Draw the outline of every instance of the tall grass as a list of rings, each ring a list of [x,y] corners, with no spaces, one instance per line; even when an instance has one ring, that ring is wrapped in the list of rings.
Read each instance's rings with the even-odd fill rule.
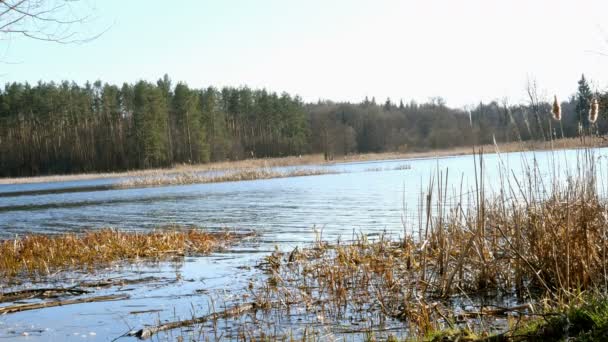
[[[185,230],[173,228],[144,233],[126,232],[110,229],[106,229],[78,234],[65,234],[53,236],[38,234],[27,235],[21,238],[0,241],[0,279],[9,280],[16,277],[38,277],[61,271],[70,271],[86,269],[93,269],[117,261],[130,261],[156,259],[160,259],[191,254],[205,254],[224,247],[240,238],[243,234],[225,232],[215,233],[198,230]]]
[[[607,292],[608,199],[601,196],[599,180],[599,159],[592,150],[580,150],[578,154],[578,164],[565,174],[555,159],[548,173],[542,173],[534,156],[524,161],[524,176],[516,176],[506,166],[502,165],[497,191],[492,191],[485,185],[485,164],[483,155],[475,155],[475,184],[472,190],[448,196],[448,172],[439,172],[429,180],[429,187],[423,197],[420,213],[426,214],[407,235],[398,240],[382,237],[374,242],[361,235],[354,242],[329,244],[319,241],[312,247],[286,253],[274,252],[263,264],[269,276],[266,283],[260,286],[254,294],[261,307],[275,307],[279,315],[295,311],[298,306],[307,312],[323,312],[324,319],[338,326],[346,320],[377,318],[376,324],[391,319],[405,321],[410,336],[424,336],[436,330],[450,328],[463,319],[505,314],[514,310],[524,314],[538,313],[548,308],[556,309],[578,302],[583,292]],[[454,297],[473,304],[480,295],[504,294],[522,304],[511,309],[482,307],[473,312],[459,313],[451,304]]]

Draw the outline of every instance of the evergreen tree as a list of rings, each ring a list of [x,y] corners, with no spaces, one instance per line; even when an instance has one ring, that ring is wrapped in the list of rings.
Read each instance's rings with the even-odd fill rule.
[[[587,117],[590,107],[591,100],[592,96],[592,92],[584,75],[584,73],[581,78],[578,82],[578,90],[576,96],[576,112],[578,115],[579,124],[583,125],[584,127],[588,126]]]
[[[365,98],[362,104],[364,106],[369,106],[371,103],[368,97],[369,96],[365,96]]]
[[[532,111],[547,113],[551,108],[549,103],[534,100],[534,105],[500,106],[496,103],[481,104],[467,112],[450,108],[436,98],[421,104],[399,102],[399,111],[395,110],[394,103],[377,105],[374,98],[361,104],[335,103],[328,101],[306,104],[298,97],[285,93],[227,87],[219,91],[214,88],[195,90],[182,83],[173,88],[167,75],[155,84],[140,82],[134,85],[124,84],[120,87],[97,82],[79,85],[72,82],[10,83],[0,90],[0,176],[26,176],[43,174],[109,171],[164,166],[174,163],[194,163],[252,157],[271,157],[309,153],[323,153],[330,159],[337,155],[358,152],[404,151],[461,146],[475,142],[482,144],[505,141],[535,139],[539,133],[530,124],[527,114]],[[579,94],[562,103],[564,137],[577,136],[578,116],[586,124],[591,93],[584,77],[580,84]],[[596,94],[602,111],[608,108],[607,94]],[[603,121],[596,126],[602,135],[608,127]],[[469,119],[476,123],[472,129]]]
[[[168,153],[169,149],[167,135],[167,108],[162,89],[143,81],[141,81],[134,86],[134,108],[133,121],[134,139],[136,158],[139,167],[143,168],[163,166],[168,165]]]
[[[210,87],[200,93],[199,97],[202,114],[202,121],[206,134],[207,145],[209,146],[209,151],[210,159],[216,161],[225,160],[227,156],[229,141],[226,125],[225,115],[220,106],[219,92],[214,87]]]
[[[390,99],[391,98],[387,98],[384,105],[384,110],[386,111],[390,111],[393,106]]]
[[[174,148],[174,161],[182,163],[197,163],[209,161],[209,150],[206,138],[205,129],[202,124],[202,113],[198,95],[182,83],[178,83],[174,91],[174,95],[172,101],[173,114],[176,125],[174,137],[175,137]]]

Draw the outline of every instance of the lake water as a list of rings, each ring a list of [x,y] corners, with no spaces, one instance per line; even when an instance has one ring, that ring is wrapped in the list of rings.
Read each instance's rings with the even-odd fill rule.
[[[241,244],[232,251],[199,258],[189,258],[185,263],[160,265],[156,267],[135,266],[104,270],[97,277],[138,277],[150,274],[175,281],[134,287],[129,290],[130,299],[125,301],[74,305],[0,316],[0,337],[15,338],[27,332],[27,339],[44,341],[83,340],[108,340],[119,336],[129,329],[177,317],[191,317],[192,311],[209,312],[210,298],[228,298],[227,289],[243,288],[257,276],[251,266],[277,247],[285,251],[314,240],[319,231],[326,240],[350,239],[354,232],[374,235],[386,232],[400,237],[408,228],[416,222],[420,200],[430,181],[440,171],[447,176],[448,202],[454,203],[461,198],[457,195],[474,189],[476,169],[473,155],[455,157],[338,164],[311,167],[328,169],[340,173],[324,175],[223,183],[113,190],[107,187],[123,179],[110,179],[14,185],[0,185],[0,239],[28,233],[55,233],[112,227],[119,229],[143,231],[170,224],[190,225],[212,230],[234,229],[256,231],[257,237]],[[553,152],[533,152],[484,155],[484,181],[490,193],[500,191],[500,177],[508,170],[509,177],[521,177],[527,169],[526,165],[538,165],[539,179],[549,182],[553,179],[564,179],[576,170],[571,168],[584,153],[575,149]],[[592,157],[600,170],[600,177],[608,156],[608,149],[596,149]],[[160,310],[152,313],[132,314],[132,311]],[[92,278],[84,273],[79,280]]]

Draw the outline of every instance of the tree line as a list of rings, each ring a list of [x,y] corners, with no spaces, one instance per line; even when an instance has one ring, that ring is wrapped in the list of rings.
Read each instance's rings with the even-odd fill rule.
[[[583,76],[577,94],[562,102],[563,119],[558,122],[550,118],[551,104],[531,97],[530,103],[514,105],[503,102],[481,103],[469,110],[449,108],[441,98],[434,98],[425,103],[394,103],[389,99],[382,103],[367,98],[360,103],[336,103],[329,101],[305,103],[298,96],[240,87],[193,89],[182,83],[174,84],[166,75],[155,83],[142,81],[118,86],[97,82],[80,85],[72,82],[27,84],[23,83],[9,83],[0,92],[0,176],[7,177],[88,172],[105,172],[170,166],[176,164],[321,153],[328,159],[351,153],[398,151],[403,152],[498,142],[578,136],[582,129],[601,134],[608,129],[605,119],[589,125],[585,120],[591,97],[597,97],[603,110],[608,104],[608,95],[592,93]]]

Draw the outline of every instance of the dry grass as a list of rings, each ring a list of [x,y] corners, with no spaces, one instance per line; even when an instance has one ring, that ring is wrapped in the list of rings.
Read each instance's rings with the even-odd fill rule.
[[[482,156],[476,155],[476,182],[473,190],[448,197],[447,174],[439,171],[430,179],[428,189],[421,197],[418,222],[401,240],[381,236],[374,242],[363,235],[350,242],[329,243],[319,240],[308,248],[272,253],[259,265],[268,275],[250,284],[244,300],[263,313],[265,320],[248,322],[232,317],[233,331],[246,331],[243,336],[276,340],[284,337],[307,340],[309,327],[324,331],[324,336],[359,339],[388,339],[394,331],[411,340],[482,340],[502,317],[501,335],[495,340],[511,340],[529,317],[543,314],[544,310],[558,310],[581,303],[581,293],[604,293],[608,288],[608,199],[600,196],[597,184],[600,162],[591,149],[581,150],[567,181],[559,180],[552,172],[541,174],[535,159],[526,161],[525,175],[518,178],[508,169],[501,170],[497,193],[486,193]],[[487,305],[487,298],[503,298],[509,307]],[[434,332],[447,330],[454,333],[432,336]],[[287,336],[276,333],[294,331]],[[501,305],[499,299],[492,304]]]
[[[48,275],[56,272],[88,269],[92,269],[118,261],[133,261],[143,259],[160,259],[191,254],[206,254],[225,247],[245,235],[226,232],[220,233],[213,233],[196,230],[178,230],[174,227],[167,230],[160,230],[147,233],[123,232],[111,229],[106,229],[79,234],[66,234],[53,236],[38,234],[28,235],[17,239],[0,241],[0,277],[6,280],[19,276],[25,276],[34,277]]]
[[[107,178],[132,177],[157,177],[180,173],[198,173],[208,171],[231,171],[249,169],[261,169],[284,166],[317,165],[332,164],[338,162],[347,162],[425,158],[453,156],[472,154],[473,148],[465,146],[448,149],[419,151],[358,154],[345,156],[330,162],[325,161],[322,154],[316,154],[276,158],[251,159],[236,161],[228,161],[194,165],[187,164],[166,168],[107,173],[101,173],[12,178],[0,178],[0,184],[16,184],[71,181]],[[498,146],[501,152],[508,152],[561,149],[606,146],[606,141],[600,137],[587,137],[583,140],[579,138],[571,138],[557,139],[550,142],[533,141],[505,143]],[[493,145],[483,146],[483,150],[491,153],[497,148]]]
[[[255,299],[259,306],[272,308],[278,316],[304,311],[309,315],[323,314],[324,321],[337,327],[349,321],[366,320],[381,327],[389,319],[404,321],[409,336],[425,336],[434,331],[453,327],[454,323],[474,318],[502,316],[513,311],[530,314],[532,309],[539,310],[561,308],[580,301],[580,292],[603,292],[608,290],[608,200],[599,196],[596,181],[596,160],[589,149],[581,152],[577,173],[564,183],[539,179],[538,170],[531,166],[526,179],[502,180],[503,191],[491,196],[485,193],[483,182],[483,167],[478,168],[478,184],[472,192],[464,194],[455,202],[447,200],[447,190],[443,186],[447,174],[438,173],[431,183],[420,210],[422,217],[415,232],[398,241],[380,236],[379,241],[370,241],[363,235],[353,242],[329,244],[321,241],[304,250],[296,249],[290,253],[275,252],[264,261],[263,266],[269,278],[255,289]],[[516,308],[479,307],[467,312],[458,311],[453,305],[453,298],[475,306],[476,299],[485,294],[504,294],[521,302]]]
[[[63,175],[32,177],[14,178],[0,178],[0,184],[17,184],[82,180],[108,178],[131,177],[155,177],[169,175],[179,173],[196,173],[210,171],[227,171],[236,170],[259,169],[286,166],[309,165],[319,164],[323,163],[323,156],[318,154],[312,154],[299,157],[294,156],[277,158],[249,159],[236,161],[226,161],[203,164],[182,164],[167,168],[127,171],[123,172],[107,173],[78,174],[74,175]]]
[[[199,174],[188,172],[172,174],[167,174],[155,176],[148,176],[130,179],[116,185],[116,188],[126,188],[150,186],[161,186],[211,183],[240,181],[279,178],[333,174],[337,173],[336,171],[316,169],[301,169],[286,171],[275,171],[268,169],[246,169],[215,175]]]
[[[367,172],[372,172],[391,171],[411,170],[411,165],[407,164],[402,164],[397,166],[391,167],[376,167],[368,168],[363,171]]]

